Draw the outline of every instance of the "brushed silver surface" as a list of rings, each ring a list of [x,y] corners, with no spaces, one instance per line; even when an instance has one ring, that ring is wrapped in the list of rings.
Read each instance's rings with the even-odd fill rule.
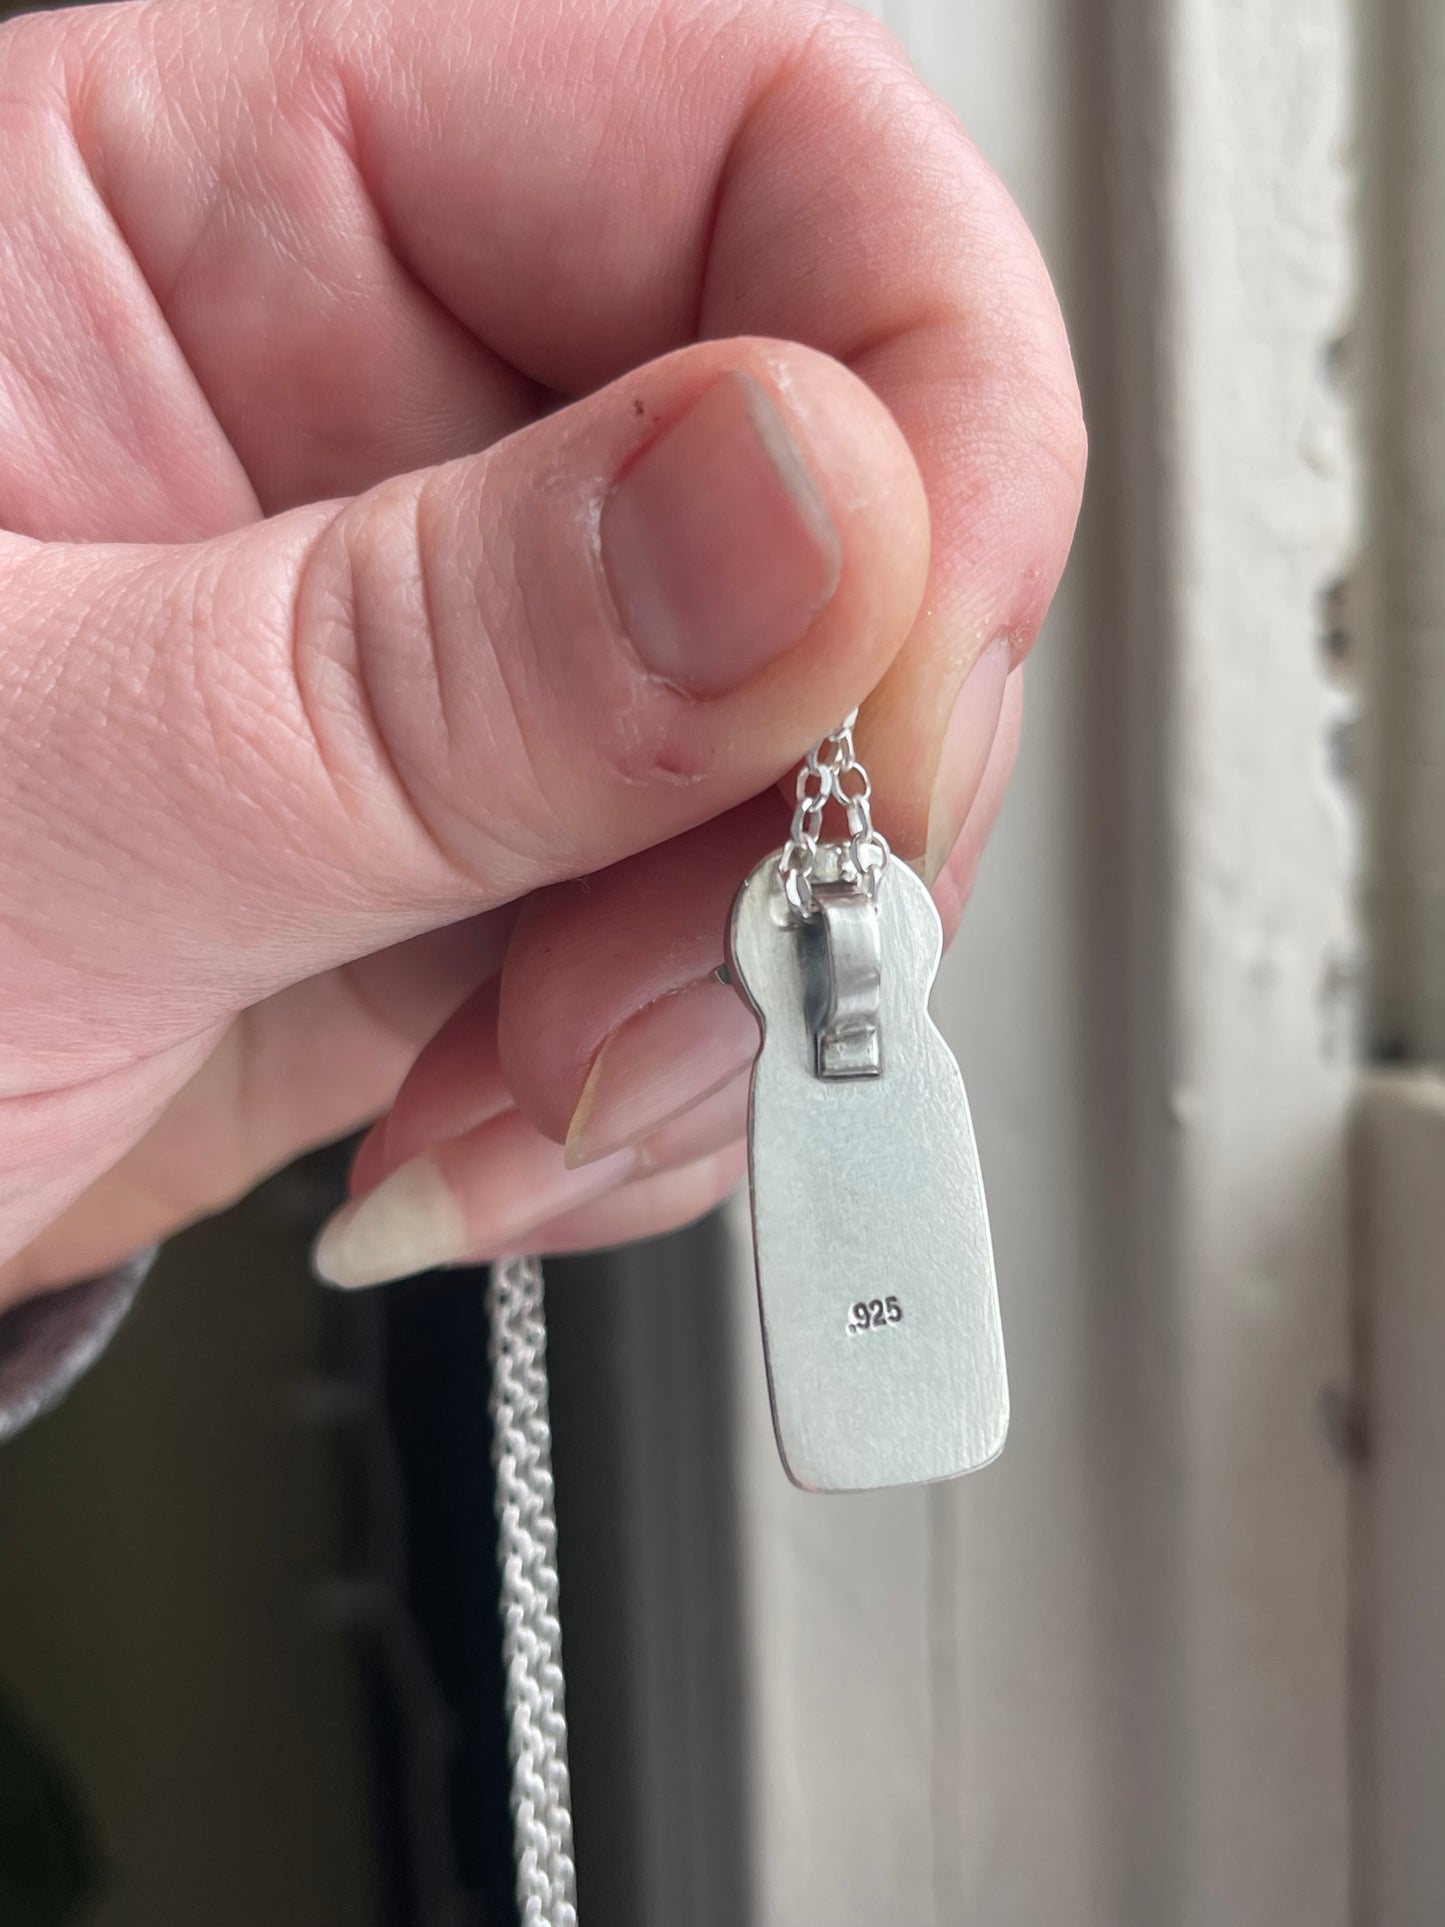
[[[979,1164],[961,1073],[926,1007],[943,948],[938,916],[925,885],[905,864],[892,861],[879,877],[881,1075],[840,1080],[818,1077],[807,987],[809,931],[787,904],[774,854],[755,868],[735,900],[729,936],[730,975],[763,1024],[764,1041],[752,1075],[749,1129],[752,1210],[759,1293],[775,1430],[785,1469],[796,1484],[814,1491],[850,1491],[944,1479],[982,1467],[1001,1451],[1008,1424],[1008,1394],[991,1243]]]

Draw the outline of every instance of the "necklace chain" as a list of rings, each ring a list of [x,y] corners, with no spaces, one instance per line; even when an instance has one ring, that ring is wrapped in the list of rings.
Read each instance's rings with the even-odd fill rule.
[[[524,1927],[577,1927],[558,1586],[542,1271],[537,1258],[517,1256],[493,1264],[487,1298],[492,1374],[491,1404],[507,1710],[509,1720],[518,1902]],[[871,822],[871,784],[853,744],[856,709],[813,748],[799,772],[790,838],[779,856],[779,871],[790,904],[799,915],[811,914],[826,807],[834,801],[846,816],[849,850],[843,874],[873,889],[889,858],[888,844]]]
[[[830,800],[840,806],[846,817],[852,869],[858,879],[869,879],[872,888],[889,858],[888,844],[871,820],[871,781],[855,750],[853,734],[858,712],[854,710],[812,749],[799,770],[796,786],[796,801],[789,838],[779,857],[779,870],[790,905],[801,915],[810,915],[825,813]]]
[[[489,1351],[492,1368],[491,1401],[506,1698],[510,1735],[517,1894],[523,1927],[577,1927],[562,1655],[541,1264],[534,1256],[503,1258],[492,1266],[488,1295]]]

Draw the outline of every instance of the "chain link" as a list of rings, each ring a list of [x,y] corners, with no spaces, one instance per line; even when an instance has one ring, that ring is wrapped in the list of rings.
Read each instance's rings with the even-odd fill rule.
[[[506,1697],[509,1724],[518,1901],[523,1927],[577,1927],[562,1655],[541,1263],[534,1257],[508,1257],[492,1266],[487,1297],[492,1382],[490,1399],[496,1484]]]
[[[871,821],[871,782],[855,751],[853,733],[858,711],[854,710],[810,752],[798,773],[795,808],[789,838],[779,857],[779,871],[789,903],[798,914],[808,915],[813,907],[813,885],[826,810],[830,800],[840,806],[846,817],[852,866],[858,877],[870,879],[874,886],[890,855],[887,842]]]
[[[487,1295],[493,1441],[506,1693],[511,1758],[517,1892],[523,1927],[577,1927],[562,1654],[541,1266],[535,1257],[515,1256],[493,1265]],[[810,914],[826,810],[832,801],[846,817],[852,871],[874,885],[889,857],[888,845],[871,821],[871,784],[853,746],[856,709],[811,751],[799,773],[791,832],[778,863],[789,902],[800,915]]]

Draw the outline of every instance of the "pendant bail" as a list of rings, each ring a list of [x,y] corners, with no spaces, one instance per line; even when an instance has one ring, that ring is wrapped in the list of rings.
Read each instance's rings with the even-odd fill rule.
[[[881,1076],[882,1064],[879,1021],[882,969],[879,915],[875,896],[861,881],[813,883],[814,918],[809,920],[821,939],[814,967],[821,981],[813,984],[815,1075],[823,1079],[849,1079]]]

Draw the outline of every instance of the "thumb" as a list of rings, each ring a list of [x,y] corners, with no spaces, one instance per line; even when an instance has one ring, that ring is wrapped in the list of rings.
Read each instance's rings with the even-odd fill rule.
[[[302,509],[193,547],[63,547],[0,539],[0,591],[9,629],[0,651],[0,762],[10,805],[0,816],[0,988],[37,1089],[173,1043],[286,983],[662,840],[765,788],[874,685],[908,633],[923,589],[928,545],[925,497],[907,445],[881,403],[835,361],[798,347],[747,340],[706,344],[667,358],[465,460],[400,478],[346,503]]]

